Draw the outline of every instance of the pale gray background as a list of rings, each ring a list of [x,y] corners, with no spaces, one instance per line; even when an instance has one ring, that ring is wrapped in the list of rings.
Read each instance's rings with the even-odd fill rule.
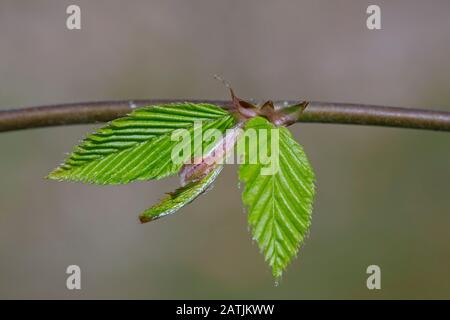
[[[311,233],[300,255],[289,267],[280,285],[275,287],[269,270],[251,239],[241,205],[235,166],[227,167],[214,190],[173,216],[145,225],[138,224],[137,215],[177,185],[175,179],[122,186],[99,187],[43,180],[44,176],[55,167],[81,138],[95,127],[90,125],[40,129],[0,134],[0,298],[371,298],[450,298],[450,166],[450,135],[445,133],[383,128],[312,124],[297,124],[291,128],[307,151],[317,174],[317,196]],[[0,0],[0,108],[6,108],[75,101],[136,98],[228,98],[228,92],[211,76],[216,72],[228,79],[243,98],[301,99],[358,102],[450,110],[450,1],[349,1],[181,1],[93,1],[10,1]],[[72,293],[65,288],[65,267],[76,263],[82,267],[82,291]],[[82,31],[68,31],[65,26],[66,6],[78,3],[82,9]],[[382,31],[368,31],[365,26],[367,5],[376,3],[382,7]],[[382,291],[367,291],[365,269],[371,263],[382,267]]]

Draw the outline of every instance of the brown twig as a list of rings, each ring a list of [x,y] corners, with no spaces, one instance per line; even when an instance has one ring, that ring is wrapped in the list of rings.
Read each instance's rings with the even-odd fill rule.
[[[0,132],[32,128],[63,125],[92,123],[109,121],[127,114],[137,107],[175,102],[187,101],[195,103],[204,102],[215,104],[226,109],[231,109],[231,101],[193,100],[137,100],[115,101],[87,102],[42,106],[0,111]],[[450,131],[450,112],[438,111],[432,111],[420,109],[341,103],[310,102],[307,108],[296,117],[297,122],[306,122],[369,125],[430,130]],[[275,108],[283,108],[289,105],[299,104],[301,101],[274,101]]]

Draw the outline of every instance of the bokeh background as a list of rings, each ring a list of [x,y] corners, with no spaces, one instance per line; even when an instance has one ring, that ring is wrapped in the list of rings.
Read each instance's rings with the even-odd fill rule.
[[[0,298],[75,298],[199,299],[232,298],[236,299],[383,298],[450,298],[450,134],[403,129],[314,124],[297,124],[291,128],[309,155],[317,175],[317,196],[310,236],[277,288],[246,227],[246,216],[242,210],[235,166],[227,167],[213,190],[175,215],[142,226],[137,215],[177,185],[176,179],[103,187],[43,180],[44,176],[57,165],[80,139],[99,125],[69,126],[0,133]],[[181,0],[141,1],[95,0],[77,1],[45,0],[31,1],[0,0],[0,109],[55,103],[113,99],[162,98],[228,99],[228,92],[211,75],[222,74],[242,97],[353,102],[429,108],[450,111],[450,4],[449,0],[340,1],[262,1],[258,0],[236,1]],[[367,5],[376,3],[382,7],[382,31],[368,31],[365,25]],[[70,291],[65,288],[67,265],[76,264],[82,268],[82,291]],[[65,26],[67,5],[76,4],[81,6],[82,30],[69,32]],[[382,290],[366,290],[366,268],[375,263],[382,269]]]

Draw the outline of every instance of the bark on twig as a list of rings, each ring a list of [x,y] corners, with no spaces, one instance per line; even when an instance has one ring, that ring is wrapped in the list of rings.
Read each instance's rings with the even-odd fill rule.
[[[127,114],[137,107],[175,102],[191,102],[195,103],[204,102],[215,104],[225,109],[231,109],[231,101],[221,100],[216,101],[210,100],[188,100],[179,99],[175,100],[135,100],[87,102],[42,106],[0,111],[0,132],[32,128],[63,125],[92,123],[109,121]],[[444,131],[450,131],[450,112],[425,110],[421,109],[405,108],[357,104],[317,102],[309,102],[308,107],[297,116],[297,122],[307,122],[341,124],[369,125]],[[301,101],[274,101],[275,108],[283,108],[287,106],[301,103]]]

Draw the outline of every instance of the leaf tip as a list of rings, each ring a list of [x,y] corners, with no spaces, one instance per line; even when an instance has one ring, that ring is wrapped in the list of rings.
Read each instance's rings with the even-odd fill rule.
[[[139,220],[141,223],[142,224],[156,220],[155,217],[154,217],[150,215],[142,214],[139,216]]]
[[[274,278],[275,284],[275,286],[278,286],[281,280],[283,272],[283,269],[277,268],[278,267],[273,267],[272,270],[272,274]]]
[[[55,180],[60,181],[64,180],[66,171],[64,170],[60,167],[59,167],[57,168],[48,174],[45,178],[46,179],[51,180]]]

